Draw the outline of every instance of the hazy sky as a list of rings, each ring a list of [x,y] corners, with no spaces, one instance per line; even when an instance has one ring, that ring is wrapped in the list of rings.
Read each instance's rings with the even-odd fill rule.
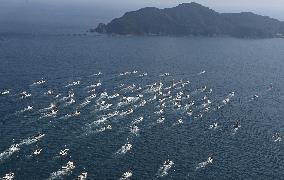
[[[90,27],[94,26],[99,22],[109,22],[112,18],[120,16],[127,11],[134,10],[148,6],[153,6],[161,8],[172,7],[184,2],[190,2],[192,1],[178,0],[0,0],[0,24],[1,22],[0,30],[4,28],[12,28],[17,29],[17,26],[28,27],[29,24],[33,26],[40,25],[46,26],[53,25],[58,25],[59,27],[68,26],[81,26]],[[259,14],[266,15],[282,20],[284,20],[284,0],[194,0],[196,2],[209,7],[219,12],[232,12],[251,11]]]
[[[165,7],[169,7],[174,6],[180,3],[186,2],[190,2],[192,1],[180,0],[0,0],[0,3],[16,3],[14,4],[28,3],[32,4],[33,3],[55,5],[63,5],[70,6],[74,5],[83,6],[115,6],[119,8],[128,7],[141,7],[150,6]],[[196,0],[194,1],[210,7],[219,9],[252,10],[280,10],[284,8],[284,0]]]

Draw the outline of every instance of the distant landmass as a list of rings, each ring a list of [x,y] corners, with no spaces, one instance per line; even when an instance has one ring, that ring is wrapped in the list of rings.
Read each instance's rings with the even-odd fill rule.
[[[148,35],[181,36],[229,36],[241,38],[263,38],[284,37],[284,22],[265,16],[258,15],[250,12],[232,13],[219,13],[209,8],[194,2],[190,3],[184,3],[172,8],[158,9],[159,8],[149,7],[143,8],[139,10],[125,13],[122,17],[114,19],[109,23],[107,24],[100,23],[96,28],[91,30],[91,32],[95,32],[108,34],[131,35]]]

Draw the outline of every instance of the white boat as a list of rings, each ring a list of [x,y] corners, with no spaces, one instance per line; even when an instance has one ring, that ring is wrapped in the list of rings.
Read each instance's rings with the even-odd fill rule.
[[[6,95],[10,93],[10,91],[8,90],[4,90],[6,91],[1,92],[1,95]]]
[[[34,155],[39,155],[41,153],[42,149],[38,149],[34,151],[33,154]]]
[[[7,174],[2,178],[0,179],[7,180],[12,180],[14,177],[14,173],[11,172]]]
[[[85,172],[81,173],[78,177],[78,180],[85,180],[87,177],[87,172]]]
[[[67,171],[74,169],[75,167],[74,163],[70,161],[69,160],[65,166],[62,166],[62,169],[69,170]]]
[[[68,153],[69,149],[63,149],[65,150],[61,150],[59,154],[62,156],[66,156]]]

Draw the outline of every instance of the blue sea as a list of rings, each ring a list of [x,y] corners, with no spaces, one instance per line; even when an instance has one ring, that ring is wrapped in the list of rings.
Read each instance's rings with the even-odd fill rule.
[[[194,179],[198,180],[259,179],[284,179],[284,143],[282,139],[284,132],[284,39],[249,39],[190,37],[165,37],[105,36],[89,34],[80,35],[48,34],[2,34],[0,40],[0,177],[18,180],[65,179],[139,179],[143,180],[158,179]]]

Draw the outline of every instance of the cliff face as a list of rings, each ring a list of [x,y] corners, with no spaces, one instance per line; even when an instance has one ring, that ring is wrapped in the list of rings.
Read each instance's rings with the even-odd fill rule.
[[[193,35],[210,36],[221,35],[225,35],[237,37],[275,37],[284,34],[284,23],[275,19],[250,13],[219,13],[215,11],[196,3],[185,3],[173,8],[159,9],[150,7],[126,13],[120,18],[116,18],[106,25],[101,23],[94,31],[101,33],[126,35],[130,34],[135,35],[172,35],[176,36]]]

